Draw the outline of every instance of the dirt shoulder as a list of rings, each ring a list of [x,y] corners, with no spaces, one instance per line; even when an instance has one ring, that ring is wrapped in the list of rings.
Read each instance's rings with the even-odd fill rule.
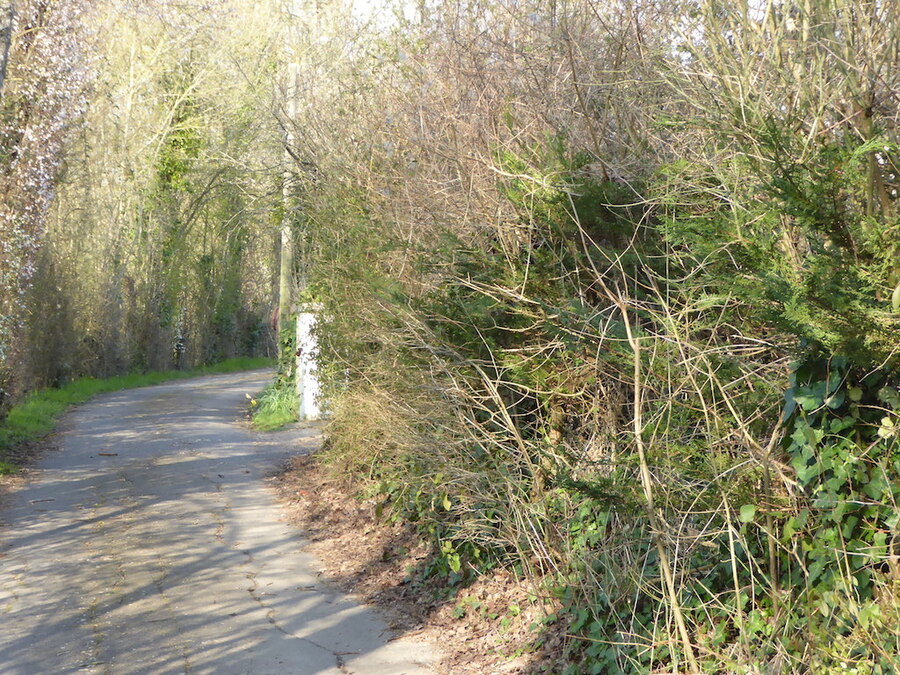
[[[432,581],[421,582],[415,570],[427,562],[428,552],[406,527],[384,523],[375,517],[375,503],[358,499],[350,486],[331,477],[316,455],[295,457],[271,480],[293,524],[303,530],[310,543],[309,550],[321,563],[323,577],[378,609],[392,628],[406,635],[413,634],[439,647],[444,652],[437,672],[450,675],[525,674],[554,671],[544,655],[547,650],[534,646],[538,634],[531,627],[542,619],[544,603],[536,599],[529,585],[503,569],[484,575],[465,588],[451,590]]]

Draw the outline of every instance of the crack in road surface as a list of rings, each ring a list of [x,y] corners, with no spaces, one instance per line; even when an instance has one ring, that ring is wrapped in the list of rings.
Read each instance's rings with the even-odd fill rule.
[[[376,615],[339,592],[318,582],[316,562],[303,551],[304,543],[285,521],[263,477],[289,456],[315,448],[320,440],[315,429],[299,429],[264,435],[249,431],[240,421],[242,401],[266,385],[271,373],[259,372],[214,376],[103,396],[69,414],[59,438],[59,449],[48,453],[27,485],[13,494],[0,516],[0,669],[4,675],[84,674],[297,675],[426,675],[435,656],[429,645],[396,638]]]

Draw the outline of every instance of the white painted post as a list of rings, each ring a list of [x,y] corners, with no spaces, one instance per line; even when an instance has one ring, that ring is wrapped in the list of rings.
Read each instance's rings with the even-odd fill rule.
[[[310,421],[319,419],[320,411],[318,399],[320,394],[316,360],[318,353],[316,339],[313,332],[316,320],[315,308],[311,306],[300,307],[297,314],[296,329],[296,382],[298,401],[298,418],[302,421]]]

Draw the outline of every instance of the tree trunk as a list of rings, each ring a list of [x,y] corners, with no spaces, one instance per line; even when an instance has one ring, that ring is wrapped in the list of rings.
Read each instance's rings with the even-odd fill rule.
[[[2,15],[0,15],[0,99],[2,99],[4,93],[10,48],[12,40],[15,17],[15,2],[10,0],[7,6],[2,8]]]
[[[280,248],[281,248],[279,286],[279,323],[278,328],[279,336],[284,322],[293,315],[292,296],[294,257],[294,246],[292,224],[293,163],[292,147],[294,142],[293,124],[296,115],[297,77],[297,64],[290,61],[286,78],[284,139],[285,149],[284,156],[285,166],[283,178],[283,212]]]

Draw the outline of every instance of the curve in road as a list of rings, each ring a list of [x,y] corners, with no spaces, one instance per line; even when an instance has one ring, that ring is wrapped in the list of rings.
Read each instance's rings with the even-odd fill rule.
[[[302,429],[263,435],[249,430],[240,420],[245,395],[260,390],[272,375],[266,371],[203,378],[106,395],[74,410],[65,420],[57,449],[46,454],[28,485],[13,494],[0,517],[0,673],[15,675],[188,673],[218,675],[425,675],[435,659],[428,645],[395,638],[373,612],[318,581],[316,562],[303,552],[304,542],[285,521],[264,479],[284,458],[317,447],[318,431]]]

